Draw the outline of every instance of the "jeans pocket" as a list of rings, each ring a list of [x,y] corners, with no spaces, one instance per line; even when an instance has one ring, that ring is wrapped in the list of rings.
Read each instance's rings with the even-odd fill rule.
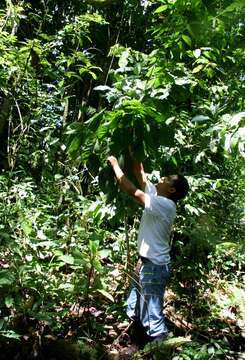
[[[164,290],[170,273],[167,271],[165,266],[163,266],[152,264],[146,264],[142,266],[140,274],[140,281],[142,292],[146,295],[152,295],[163,296]]]

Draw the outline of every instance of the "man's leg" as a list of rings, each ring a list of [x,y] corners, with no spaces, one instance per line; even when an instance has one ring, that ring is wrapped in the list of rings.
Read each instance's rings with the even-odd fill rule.
[[[127,308],[126,312],[128,317],[132,320],[138,321],[139,319],[140,293],[139,272],[140,272],[141,264],[141,260],[139,259],[134,269],[134,271],[132,275],[132,280],[131,285],[127,299]]]
[[[140,273],[140,284],[141,288],[140,305],[140,320],[150,338],[153,340],[158,337],[163,337],[167,335],[167,330],[164,319],[163,310],[163,299],[166,285],[170,275],[170,269],[168,265],[155,265],[149,261],[143,263]]]
[[[130,288],[129,294],[127,300],[127,308],[126,312],[128,317],[132,320],[136,321],[139,320],[139,289],[136,285],[132,285],[131,290]]]
[[[140,320],[140,302],[141,292],[140,294],[141,289],[140,285],[139,274],[142,262],[138,261],[136,266],[134,270],[134,273],[132,277],[132,284],[128,295],[127,302],[127,308],[126,312],[128,316],[132,321],[129,327],[128,332],[130,336],[132,343],[136,344],[142,349],[149,340],[149,338]]]

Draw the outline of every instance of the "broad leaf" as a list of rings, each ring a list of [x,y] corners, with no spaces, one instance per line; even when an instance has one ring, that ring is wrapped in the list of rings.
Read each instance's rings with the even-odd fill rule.
[[[112,302],[114,302],[114,299],[112,295],[103,289],[98,289],[96,290]]]

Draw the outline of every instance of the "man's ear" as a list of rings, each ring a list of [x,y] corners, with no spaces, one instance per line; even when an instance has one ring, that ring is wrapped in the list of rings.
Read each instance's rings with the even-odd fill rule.
[[[176,192],[176,188],[172,186],[172,187],[169,188],[169,192],[172,193],[172,194]]]

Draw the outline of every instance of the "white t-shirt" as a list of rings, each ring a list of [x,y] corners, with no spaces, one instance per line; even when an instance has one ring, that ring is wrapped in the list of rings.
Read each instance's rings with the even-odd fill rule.
[[[176,206],[174,201],[162,196],[158,196],[156,187],[152,183],[148,182],[145,189],[145,208],[141,220],[138,236],[138,249],[139,255],[148,259],[154,263],[159,265],[168,264],[170,261],[170,235],[171,229],[176,213]]]

